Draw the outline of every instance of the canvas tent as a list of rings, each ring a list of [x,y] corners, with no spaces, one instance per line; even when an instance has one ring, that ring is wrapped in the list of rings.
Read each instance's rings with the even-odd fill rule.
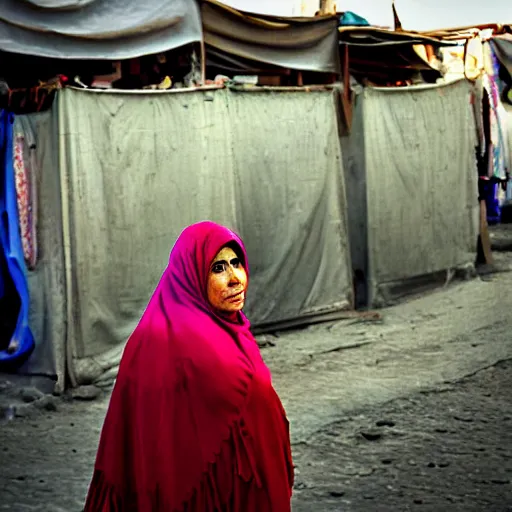
[[[174,240],[186,225],[207,218],[238,229],[247,244],[252,273],[250,299],[246,310],[253,324],[263,326],[299,324],[332,316],[351,306],[352,289],[344,187],[334,94],[330,91],[303,93],[208,91],[185,93],[129,93],[99,92],[64,89],[50,113],[30,116],[39,136],[38,149],[41,166],[41,261],[30,279],[32,298],[32,327],[39,344],[25,371],[57,374],[61,388],[67,373],[71,384],[104,381],[115,376],[124,343],[137,322],[165,266]]]
[[[475,262],[478,230],[477,174],[475,156],[476,136],[475,123],[470,103],[471,84],[463,80],[447,85],[404,88],[368,88],[364,90],[363,109],[366,193],[367,204],[369,297],[372,304],[384,303],[420,279]]]
[[[348,46],[350,74],[360,82],[367,80],[379,84],[408,80],[415,73],[421,72],[433,82],[442,75],[440,71],[434,67],[427,57],[425,47],[439,48],[445,46],[452,46],[453,43],[445,42],[438,39],[404,31],[392,31],[376,27],[362,26],[339,26],[339,44]]]
[[[281,67],[306,71],[333,73],[339,72],[338,43],[336,30],[339,19],[335,16],[312,18],[286,18],[268,17],[241,12],[226,6],[214,0],[203,0],[201,4],[201,14],[203,25],[205,43],[210,47],[227,55],[232,55]]]
[[[187,0],[81,0],[1,0],[0,5],[0,47],[3,51],[42,57],[73,59],[109,60],[124,59],[167,51],[202,39],[201,20],[196,2]]]

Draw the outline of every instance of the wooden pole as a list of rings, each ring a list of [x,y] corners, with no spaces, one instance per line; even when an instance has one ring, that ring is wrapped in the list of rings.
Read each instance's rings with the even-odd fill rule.
[[[485,200],[480,200],[480,240],[485,261],[486,264],[492,264],[494,260],[491,247],[490,235],[489,235],[487,219],[487,213]]]
[[[320,0],[319,14],[322,15],[335,14],[336,12],[336,5],[333,0]]]
[[[205,47],[204,36],[201,40],[201,84],[203,87],[206,83],[206,49]]]

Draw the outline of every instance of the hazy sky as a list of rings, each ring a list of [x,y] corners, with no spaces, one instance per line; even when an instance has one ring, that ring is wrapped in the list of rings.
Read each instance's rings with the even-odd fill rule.
[[[425,30],[477,24],[491,22],[512,23],[512,0],[394,0],[404,29],[419,30]],[[338,0],[336,4],[339,11],[351,10],[364,17],[372,24],[392,26],[393,21],[391,7],[391,0]],[[300,13],[301,1],[314,5],[320,3],[313,0],[224,0],[224,2],[243,10],[280,15],[291,15]]]

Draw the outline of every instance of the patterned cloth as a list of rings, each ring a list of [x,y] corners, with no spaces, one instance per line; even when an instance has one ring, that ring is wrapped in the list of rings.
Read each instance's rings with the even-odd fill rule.
[[[30,154],[33,150],[27,140],[21,124],[16,124],[13,140],[14,147],[13,150],[13,162],[18,212],[20,233],[24,257],[28,269],[33,270],[36,265],[38,253],[37,248],[37,211],[36,170],[33,159]]]

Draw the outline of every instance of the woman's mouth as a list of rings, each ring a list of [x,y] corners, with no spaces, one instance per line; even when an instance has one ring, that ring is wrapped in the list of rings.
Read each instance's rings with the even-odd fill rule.
[[[238,293],[228,297],[227,300],[230,302],[242,302],[244,299],[244,292],[242,291]]]

